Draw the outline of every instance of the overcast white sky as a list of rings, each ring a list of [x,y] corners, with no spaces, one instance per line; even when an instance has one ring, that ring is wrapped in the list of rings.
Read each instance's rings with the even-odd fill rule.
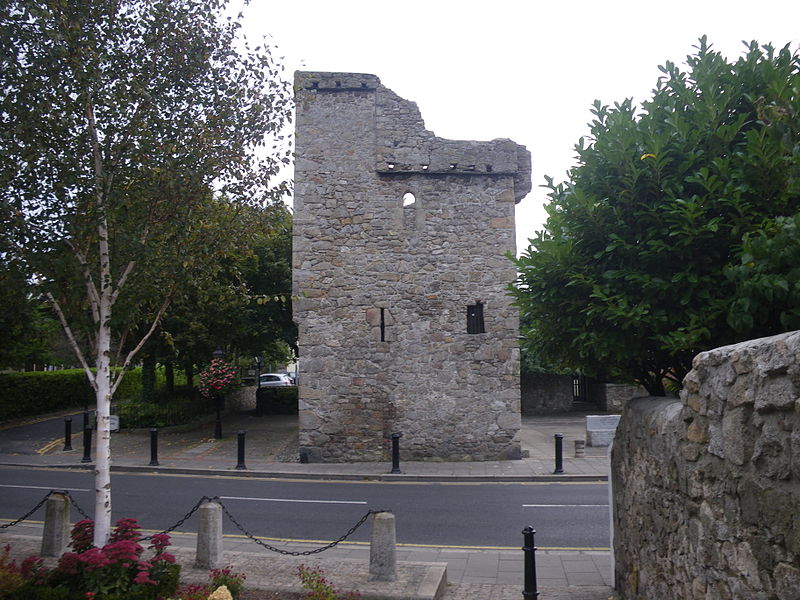
[[[796,48],[800,45],[800,0],[745,1],[735,0],[596,1],[452,0],[252,0],[245,12],[245,28],[249,39],[268,34],[290,74],[296,69],[372,73],[397,94],[418,104],[428,129],[444,138],[469,140],[512,139],[532,151],[534,189],[517,207],[517,248],[518,254],[545,221],[546,190],[540,187],[546,173],[560,182],[573,162],[573,145],[586,133],[591,104],[596,98],[608,104],[631,96],[637,102],[648,98],[660,74],[656,67],[668,60],[681,64],[703,33],[713,45],[731,59],[742,54],[742,39]]]

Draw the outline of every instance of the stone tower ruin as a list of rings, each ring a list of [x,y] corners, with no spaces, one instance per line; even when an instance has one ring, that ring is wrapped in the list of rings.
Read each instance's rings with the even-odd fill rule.
[[[371,74],[300,72],[296,74],[296,154],[293,257],[295,319],[299,328],[300,372],[300,452],[311,462],[386,460],[392,432],[402,432],[401,457],[416,460],[487,460],[519,458],[520,397],[519,388],[518,315],[507,294],[506,285],[515,279],[515,268],[505,254],[515,252],[514,206],[530,191],[530,154],[524,147],[504,138],[486,142],[445,140],[426,130],[417,106],[393,93]]]

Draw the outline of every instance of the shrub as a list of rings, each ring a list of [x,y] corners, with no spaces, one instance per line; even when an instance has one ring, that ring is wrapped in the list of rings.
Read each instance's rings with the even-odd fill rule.
[[[60,371],[9,373],[0,373],[0,413],[0,420],[37,415],[87,405],[92,409],[95,404],[95,396],[82,369],[70,369]],[[127,373],[116,393],[117,398],[133,395],[142,383],[140,369],[134,369]]]
[[[213,569],[210,574],[211,583],[209,588],[214,589],[224,586],[227,588],[234,600],[237,600],[243,588],[246,577],[244,574],[234,572],[232,566],[227,566],[222,569]]]
[[[298,574],[302,582],[303,588],[309,591],[306,596],[307,600],[357,600],[361,596],[356,592],[349,592],[342,596],[338,590],[336,590],[324,576],[324,572],[318,568],[308,568],[302,565],[298,569]]]
[[[176,596],[181,600],[208,600],[215,592],[218,597],[225,596],[225,590],[234,600],[238,599],[239,595],[243,589],[246,576],[243,574],[233,572],[231,565],[222,569],[213,569],[209,574],[209,584],[186,584],[181,586],[178,590]]]
[[[25,581],[7,598],[15,600],[101,600],[154,600],[169,596],[175,592],[179,583],[180,566],[176,564],[173,556],[165,551],[169,543],[169,535],[159,534],[153,536],[149,548],[153,555],[146,560],[143,556],[144,549],[138,542],[140,538],[139,527],[134,519],[123,519],[118,521],[110,537],[109,543],[102,548],[92,547],[93,522],[89,520],[80,521],[73,527],[70,546],[72,551],[62,555],[56,568],[49,572],[45,570],[37,557],[30,557],[23,562],[20,571]]]
[[[261,415],[266,414],[298,414],[298,388],[295,386],[290,387],[262,387],[257,389],[256,398],[257,414]]]
[[[0,600],[5,600],[12,597],[16,590],[24,584],[24,579],[14,560],[9,560],[10,546],[6,545],[0,553]]]
[[[187,423],[201,415],[210,414],[214,409],[214,404],[212,400],[202,397],[195,392],[189,391],[189,393],[178,395],[167,401],[155,403],[136,401],[125,401],[115,403],[115,412],[120,418],[120,427],[125,428],[162,427]]]

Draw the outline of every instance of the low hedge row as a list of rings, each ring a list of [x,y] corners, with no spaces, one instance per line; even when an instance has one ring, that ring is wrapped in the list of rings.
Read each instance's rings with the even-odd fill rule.
[[[137,400],[114,402],[113,410],[119,417],[120,427],[124,429],[162,427],[185,424],[214,411],[215,407],[213,400],[205,398],[198,393],[196,389],[177,389],[170,399],[152,403],[145,403]]]
[[[257,389],[256,398],[256,409],[257,415],[274,414],[298,414],[298,388],[295,386],[279,387],[262,387]]]
[[[57,371],[39,372],[0,373],[0,420],[38,415],[83,406],[85,402],[92,409],[95,405],[95,395],[89,383],[85,373],[82,369],[71,369]],[[136,394],[141,386],[141,369],[134,369],[126,373],[114,397],[130,397]]]

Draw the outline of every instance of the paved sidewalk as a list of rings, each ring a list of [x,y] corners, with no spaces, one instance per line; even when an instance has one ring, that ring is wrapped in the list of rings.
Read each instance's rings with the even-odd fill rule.
[[[501,480],[506,481],[607,479],[608,470],[607,448],[586,448],[586,457],[574,458],[574,440],[585,440],[585,412],[538,417],[524,417],[519,439],[526,457],[519,460],[468,462],[401,462],[402,475],[390,474],[391,464],[377,462],[299,464],[298,459],[296,416],[273,415],[259,417],[249,413],[224,415],[223,420],[223,439],[213,439],[213,422],[198,424],[188,428],[168,428],[159,432],[158,467],[150,466],[150,430],[125,430],[112,434],[112,466],[123,470],[170,471],[205,473],[227,471],[264,476],[310,478],[394,480]],[[72,451],[64,451],[63,422],[56,421],[49,435],[39,440],[0,448],[0,464],[65,467],[80,467],[83,453],[82,433],[72,433]],[[563,474],[555,474],[554,433],[563,433]],[[245,471],[237,471],[237,431],[246,431]]]
[[[443,563],[447,565],[447,589],[442,600],[519,600],[523,586],[523,558],[521,550],[466,550],[399,545],[397,552],[398,563]],[[296,569],[300,564],[321,567],[336,587],[347,589],[348,579],[343,573],[352,572],[354,564],[365,568],[369,560],[368,544],[345,543],[322,554],[297,557],[280,556],[259,548],[255,543],[240,536],[226,535],[224,539],[224,560],[226,564],[239,565],[238,570],[246,570],[248,586],[268,590],[297,588]],[[593,551],[538,551],[536,555],[538,591],[542,600],[606,600],[612,596],[610,557],[609,552]],[[17,558],[37,553],[41,538],[41,523],[27,522],[14,528],[14,533],[0,531],[0,545],[11,544]],[[195,533],[172,533],[171,551],[177,555],[184,566],[185,578],[203,580],[206,573],[192,569],[196,539]],[[301,551],[313,549],[312,545],[268,540],[269,544],[286,551]]]

